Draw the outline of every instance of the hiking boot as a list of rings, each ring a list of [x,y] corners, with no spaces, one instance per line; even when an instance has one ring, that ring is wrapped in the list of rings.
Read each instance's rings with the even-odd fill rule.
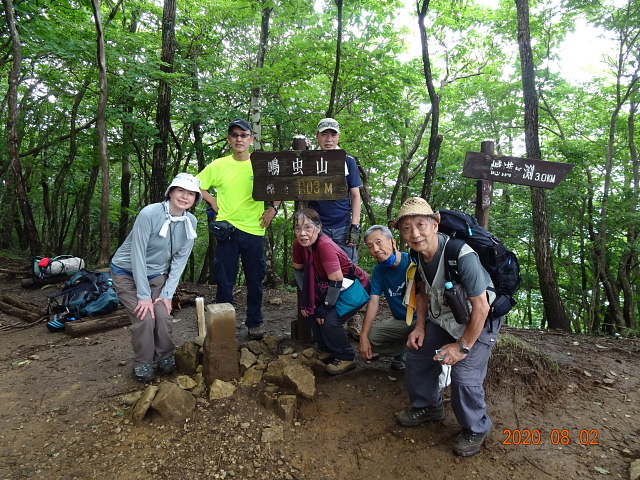
[[[346,327],[347,335],[356,341],[359,341],[362,328],[362,319],[360,315],[355,315],[346,321]]]
[[[426,422],[434,422],[443,420],[445,416],[443,405],[438,405],[440,406],[418,408],[411,406],[396,414],[397,421],[403,426],[408,427],[414,427]]]
[[[478,453],[489,434],[489,432],[478,433],[465,429],[463,429],[457,436],[453,446],[454,453],[463,457],[468,457]]]
[[[356,364],[355,360],[349,361],[336,359],[328,365],[325,369],[325,373],[332,375],[338,375],[347,372],[356,368]]]
[[[318,359],[322,362],[326,364],[328,364],[334,361],[335,357],[333,353],[320,351],[318,354]]]
[[[263,330],[262,326],[257,326],[259,327],[252,327],[248,328],[248,335],[251,340],[260,340],[264,338],[265,334],[264,330]]]
[[[158,363],[158,369],[161,374],[167,374],[171,373],[176,370],[175,356],[171,356],[162,360]]]
[[[406,355],[402,354],[404,355],[399,355],[393,358],[391,362],[390,367],[392,370],[404,370],[405,368],[405,361]]]
[[[135,376],[138,381],[146,383],[151,381],[155,379],[155,373],[151,365],[145,364],[140,366],[134,367],[134,372]]]

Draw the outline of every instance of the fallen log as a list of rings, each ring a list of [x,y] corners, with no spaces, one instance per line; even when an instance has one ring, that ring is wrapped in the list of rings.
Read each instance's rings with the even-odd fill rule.
[[[34,323],[38,321],[43,315],[18,308],[4,302],[5,301],[0,301],[0,311],[1,311],[9,315],[23,320],[29,323]]]
[[[11,306],[42,316],[46,315],[47,311],[47,307],[42,307],[35,304],[26,300],[19,298],[11,294],[7,293],[1,295],[1,301]]]
[[[72,336],[80,336],[85,334],[108,329],[117,328],[130,325],[131,323],[128,315],[124,309],[120,309],[110,314],[94,317],[88,317],[81,320],[65,323],[65,333],[66,333]]]

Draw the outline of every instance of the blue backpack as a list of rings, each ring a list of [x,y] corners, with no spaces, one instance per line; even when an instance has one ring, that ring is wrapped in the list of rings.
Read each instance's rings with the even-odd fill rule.
[[[51,331],[59,331],[64,329],[64,324],[68,321],[107,314],[116,310],[119,303],[119,298],[113,287],[113,283],[109,272],[90,271],[82,269],[68,280],[61,292],[48,296],[50,311],[53,315],[47,326]]]

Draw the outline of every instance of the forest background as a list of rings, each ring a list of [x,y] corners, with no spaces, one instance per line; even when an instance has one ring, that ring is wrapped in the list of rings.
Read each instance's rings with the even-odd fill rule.
[[[363,181],[363,230],[373,224],[387,224],[408,196],[423,196],[436,208],[452,208],[475,213],[476,181],[461,176],[466,151],[479,151],[481,141],[493,141],[497,154],[576,164],[571,174],[554,190],[496,183],[489,228],[520,256],[524,280],[515,309],[508,315],[510,325],[528,327],[546,326],[581,332],[633,335],[638,333],[638,211],[640,176],[635,134],[640,66],[640,3],[632,0],[496,1],[491,7],[468,0],[315,0],[3,0],[4,14],[0,19],[1,124],[0,139],[0,248],[6,256],[77,254],[93,265],[105,266],[143,206],[161,199],[169,181],[181,170],[195,174],[211,161],[228,153],[226,130],[230,120],[239,117],[251,120],[256,134],[255,150],[291,150],[294,135],[306,135],[313,150],[317,120],[330,115],[342,123],[341,147],[357,157]],[[595,28],[608,43],[607,54],[593,61],[601,66],[585,81],[559,67],[565,39],[579,22]],[[268,286],[286,288],[292,281],[291,253],[293,203],[287,203],[267,232]],[[204,205],[196,206],[199,237],[183,279],[206,283],[215,240],[207,234]],[[363,251],[361,264],[370,272],[375,262]]]

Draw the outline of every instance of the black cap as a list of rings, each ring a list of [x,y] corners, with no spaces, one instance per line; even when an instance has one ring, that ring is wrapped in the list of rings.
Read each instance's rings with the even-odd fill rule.
[[[232,131],[231,130],[234,126],[238,126],[244,130],[248,130],[252,132],[252,129],[250,123],[245,120],[239,118],[234,120],[229,124],[228,131]]]

